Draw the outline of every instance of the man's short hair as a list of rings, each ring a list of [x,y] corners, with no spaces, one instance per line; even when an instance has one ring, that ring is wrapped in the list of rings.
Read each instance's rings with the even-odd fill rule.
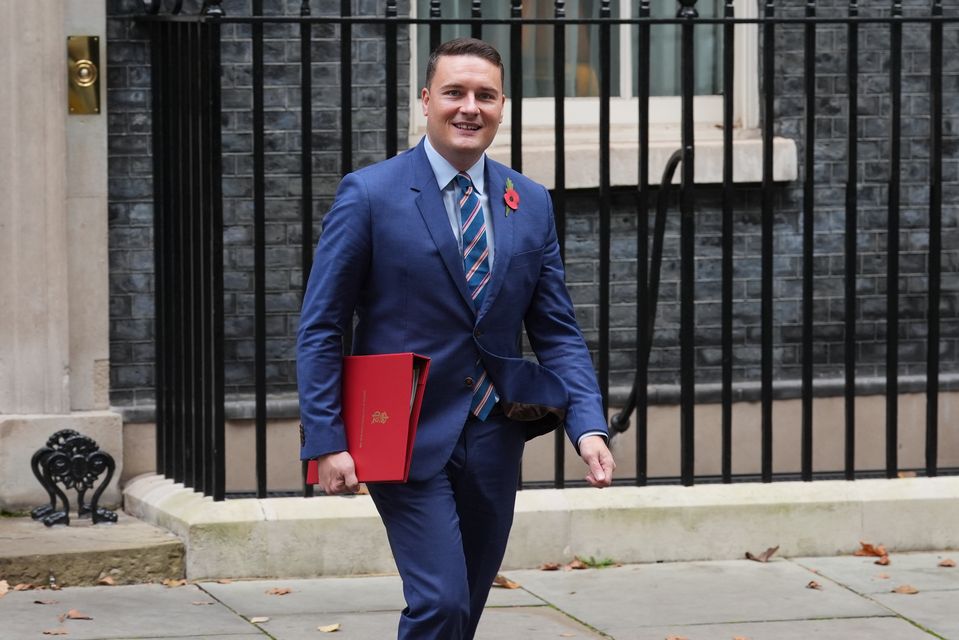
[[[474,56],[485,60],[498,67],[501,73],[501,81],[505,82],[505,69],[499,52],[491,45],[479,39],[465,37],[451,40],[441,44],[430,54],[427,65],[425,87],[430,87],[439,59],[444,56]]]

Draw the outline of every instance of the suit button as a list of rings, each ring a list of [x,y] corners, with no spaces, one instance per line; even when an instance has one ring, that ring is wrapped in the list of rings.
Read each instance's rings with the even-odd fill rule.
[[[483,334],[483,332],[481,330],[477,329],[474,332],[474,337],[478,338],[482,336]]]
[[[472,388],[474,384],[474,379],[471,377],[466,377],[464,382],[466,387]]]

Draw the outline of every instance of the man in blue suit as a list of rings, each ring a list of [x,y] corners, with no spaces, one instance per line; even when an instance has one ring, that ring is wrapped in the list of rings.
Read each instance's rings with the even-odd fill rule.
[[[430,56],[422,99],[428,135],[412,150],[345,176],[326,218],[303,305],[298,343],[298,375],[303,428],[301,458],[318,460],[320,486],[326,493],[354,493],[358,487],[340,413],[341,341],[355,314],[354,354],[413,352],[432,358],[407,484],[370,484],[370,494],[382,518],[403,583],[407,605],[399,623],[399,639],[459,640],[472,638],[506,548],[524,442],[562,425],[587,466],[587,482],[596,488],[610,485],[615,464],[607,446],[606,422],[592,364],[566,288],[548,190],[485,156],[504,114],[503,67],[498,51],[480,40],[460,39],[443,44]],[[522,359],[520,335],[524,326],[539,364]]]

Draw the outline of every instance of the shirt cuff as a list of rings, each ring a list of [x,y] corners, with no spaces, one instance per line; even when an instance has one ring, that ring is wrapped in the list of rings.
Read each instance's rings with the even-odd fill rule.
[[[608,436],[606,432],[597,430],[595,431],[589,431],[581,435],[578,439],[576,443],[577,450],[579,448],[583,439],[587,437],[596,435],[601,436],[608,444]]]

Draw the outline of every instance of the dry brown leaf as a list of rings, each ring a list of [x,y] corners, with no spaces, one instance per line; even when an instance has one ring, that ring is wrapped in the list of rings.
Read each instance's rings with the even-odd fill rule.
[[[884,555],[876,560],[874,564],[882,566],[888,566],[890,563],[890,559],[888,555]]]
[[[904,584],[892,590],[893,593],[911,595],[919,593],[919,590],[912,586],[907,584]]]
[[[588,565],[579,558],[574,556],[574,560],[564,566],[564,570],[583,570],[588,569]]]
[[[191,604],[195,606],[212,605],[216,603],[209,601],[208,601],[193,601]]]
[[[9,590],[9,583],[5,580],[0,580],[0,599],[7,594]]]
[[[231,579],[225,578],[215,581],[219,584],[230,584],[234,581]]]
[[[35,588],[34,585],[27,583],[19,583],[13,587],[13,591],[18,591],[16,592],[32,590]]]
[[[287,587],[275,587],[270,589],[265,592],[269,595],[275,595],[279,596],[286,595],[292,592],[292,589]]]
[[[329,625],[325,625],[317,627],[317,630],[324,633],[329,633],[338,632],[340,629],[340,624],[338,623]]]
[[[76,609],[71,609],[67,612],[59,617],[61,622],[66,619],[77,620],[94,620],[91,616],[83,613]]]
[[[168,578],[163,580],[162,583],[165,586],[169,588],[175,588],[184,586],[188,583],[186,579],[172,579]]]
[[[815,581],[810,581],[805,587],[809,589],[822,590],[823,588],[821,584]]]
[[[497,574],[493,581],[493,585],[492,586],[501,588],[510,589],[516,589],[520,588],[520,584],[511,580],[500,574]]]
[[[943,560],[938,563],[939,567],[947,568],[951,568],[956,567],[956,561],[948,558]]]
[[[559,570],[561,566],[560,563],[551,562],[547,562],[540,565],[539,569],[543,571],[555,571]]]
[[[750,560],[763,563],[768,562],[771,557],[778,551],[779,547],[777,544],[777,546],[768,548],[767,550],[757,556],[748,551],[746,552],[745,557]]]
[[[270,618],[265,616],[256,616],[249,619],[250,623],[258,624],[267,622],[271,619]]]
[[[875,546],[868,542],[860,541],[861,548],[853,553],[854,556],[872,556],[879,557],[888,556],[888,552],[882,544],[876,545]]]
[[[98,582],[99,585],[108,586],[116,586],[116,580],[111,576],[107,575],[99,579]]]
[[[913,478],[917,477],[917,473],[914,471],[901,471],[897,473],[899,479],[906,478]]]
[[[68,631],[63,627],[59,627],[59,628],[44,630],[42,632],[43,635],[48,635],[57,636],[68,635]]]
[[[34,604],[43,605],[51,605],[58,604],[58,601],[54,600],[38,600],[40,599],[32,601]]]
[[[890,579],[891,576],[889,574],[883,573],[879,573],[876,577],[880,579]]]

